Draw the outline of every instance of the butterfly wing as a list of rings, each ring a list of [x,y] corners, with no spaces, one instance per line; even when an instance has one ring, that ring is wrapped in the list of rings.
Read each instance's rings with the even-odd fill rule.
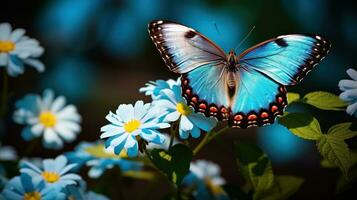
[[[250,48],[244,52],[239,57],[239,63],[247,68],[251,68],[265,74],[279,83],[285,85],[294,85],[300,82],[312,68],[324,58],[328,52],[331,46],[330,42],[318,35],[303,35],[295,34],[293,35],[284,35],[264,42]]]
[[[208,117],[213,116],[220,120],[228,119],[229,113],[229,97],[227,96],[226,77],[226,71],[224,62],[217,61],[209,64],[206,64],[187,73],[182,75],[181,80],[183,95],[187,101],[187,103],[193,107],[196,110],[194,111],[204,113]]]
[[[231,103],[230,107],[232,114],[229,119],[229,124],[234,127],[246,128],[252,126],[260,126],[273,123],[276,116],[283,114],[283,110],[287,104],[286,91],[284,86],[261,73],[253,69],[246,68],[242,68],[237,72],[238,80],[238,85],[233,102]]]
[[[160,20],[151,22],[148,27],[149,33],[151,38],[166,64],[172,71],[181,74],[186,73],[201,66],[213,65],[217,61],[225,61],[226,56],[223,50],[216,45],[203,35],[191,28],[173,22]]]

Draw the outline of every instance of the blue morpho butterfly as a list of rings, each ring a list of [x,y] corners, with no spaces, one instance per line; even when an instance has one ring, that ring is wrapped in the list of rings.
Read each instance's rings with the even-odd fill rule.
[[[286,91],[285,86],[294,85],[300,82],[312,68],[324,58],[331,46],[330,42],[318,35],[304,35],[298,34],[284,35],[265,41],[250,48],[237,56],[232,49],[227,56],[223,50],[203,35],[193,29],[180,24],[168,21],[159,20],[150,22],[148,27],[150,36],[170,70],[181,75],[181,83],[184,99],[198,112],[204,113],[207,117],[213,116],[220,120],[228,120],[229,126],[244,128],[255,126],[261,126],[273,123],[276,117],[282,115],[287,103]]]

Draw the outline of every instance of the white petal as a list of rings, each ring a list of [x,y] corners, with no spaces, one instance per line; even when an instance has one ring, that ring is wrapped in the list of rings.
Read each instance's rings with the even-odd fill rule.
[[[181,115],[178,111],[173,111],[175,112],[170,113],[165,116],[164,121],[173,122],[178,120]]]
[[[38,137],[39,136],[43,133],[45,127],[40,123],[36,124],[31,127],[31,130],[34,136]]]
[[[50,108],[54,98],[54,94],[53,90],[49,89],[47,89],[43,92],[43,96],[42,101],[43,105],[42,105],[45,110],[49,110],[49,108]]]
[[[354,115],[356,113],[357,107],[357,102],[355,103],[354,103],[348,106],[346,110],[347,113],[351,115]]]
[[[144,107],[144,102],[142,101],[138,101],[135,103],[134,110],[134,118],[137,119],[141,119],[147,112],[146,108],[145,110]]]
[[[45,70],[45,65],[40,61],[38,59],[26,58],[27,59],[23,59],[23,62],[27,64],[28,65],[32,66],[34,68],[39,72],[44,72]]]
[[[347,73],[352,79],[357,80],[357,71],[351,68],[346,71]]]
[[[0,26],[0,40],[8,40],[10,36],[11,32],[12,29],[10,24],[8,23],[1,23]]]
[[[50,109],[51,112],[56,113],[61,109],[63,108],[66,102],[66,101],[65,97],[61,96],[60,96],[56,98],[53,103]]]
[[[56,126],[63,127],[67,129],[72,131],[77,132],[81,131],[81,127],[78,123],[70,121],[65,121],[61,120],[63,121],[58,121],[56,125]]]
[[[54,129],[57,133],[60,136],[67,142],[71,142],[75,140],[76,138],[76,132],[74,132],[74,131],[67,128],[63,126],[55,126]]]
[[[16,28],[18,29],[15,29],[12,33],[10,37],[10,40],[15,43],[25,34],[25,30],[20,28]]]
[[[56,114],[57,118],[60,120],[70,120],[74,121],[79,122],[81,121],[81,117],[78,113],[76,107],[73,105],[68,105]]]
[[[3,66],[7,66],[8,64],[8,54],[4,53],[0,53],[0,67]]]
[[[192,130],[193,126],[193,125],[188,119],[186,116],[181,116],[181,119],[179,127],[184,131],[188,131]]]
[[[136,137],[130,136],[128,136],[127,140],[124,147],[126,149],[128,149],[134,146],[137,142],[138,141],[134,138]]]
[[[346,90],[353,89],[357,89],[357,81],[349,80],[341,80],[338,85],[339,85],[340,90],[344,91]]]
[[[50,148],[57,149],[63,147],[63,142],[57,134],[50,128],[46,128],[44,134],[44,143],[45,147]]]
[[[351,101],[357,98],[357,89],[349,89],[351,90],[347,90],[343,92],[339,95],[340,99],[342,99],[344,101]]]
[[[120,118],[122,120],[125,122],[127,122],[133,119],[134,117],[134,107],[132,105],[128,104],[121,104],[118,108],[116,112],[116,113]]]

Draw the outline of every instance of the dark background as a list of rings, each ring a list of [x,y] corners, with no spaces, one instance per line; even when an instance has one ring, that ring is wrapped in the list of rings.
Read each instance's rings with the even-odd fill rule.
[[[332,51],[298,86],[288,88],[288,91],[298,92],[302,95],[312,91],[321,90],[339,94],[338,81],[347,77],[345,71],[357,63],[356,49],[357,39],[357,19],[356,6],[352,1],[302,0],[275,0],[271,1],[257,0],[224,1],[214,0],[205,1],[159,0],[72,0],[30,1],[12,0],[2,2],[0,8],[0,22],[8,22],[15,28],[23,28],[27,30],[27,35],[39,40],[45,51],[41,59],[46,64],[46,71],[41,74],[27,67],[25,74],[10,79],[11,96],[7,117],[3,123],[2,144],[15,146],[19,155],[23,155],[27,143],[20,138],[21,127],[12,122],[11,117],[15,101],[28,93],[40,93],[47,88],[53,88],[57,95],[66,95],[68,102],[76,104],[83,119],[81,133],[74,143],[65,145],[63,152],[72,150],[75,145],[84,140],[93,141],[99,139],[99,128],[107,123],[104,118],[109,110],[115,110],[120,103],[132,103],[141,99],[149,102],[150,98],[138,93],[138,89],[150,80],[175,78],[179,77],[168,70],[148,36],[147,23],[154,19],[167,19],[177,21],[192,27],[206,35],[227,51],[236,46],[252,27],[257,26],[244,44],[239,48],[240,52],[254,44],[279,35],[293,33],[314,33],[323,35],[332,42]],[[254,141],[267,152],[273,162],[275,174],[289,174],[304,177],[306,181],[293,199],[322,199],[341,198],[348,194],[335,196],[335,182],[340,173],[337,169],[324,169],[319,166],[320,157],[314,143],[301,140],[277,124],[266,128],[236,129],[229,131],[205,147],[198,156],[218,163],[222,168],[222,175],[228,183],[239,184],[243,181],[237,170],[233,152],[233,141]],[[295,105],[292,110],[311,112],[320,122],[324,132],[331,126],[336,123],[356,120],[343,112],[323,111],[302,105]],[[124,188],[124,196],[134,198],[140,197],[140,187],[147,187],[147,183],[138,181],[130,184]],[[62,152],[47,150],[37,145],[32,156],[53,157]],[[162,193],[162,188],[154,189]]]

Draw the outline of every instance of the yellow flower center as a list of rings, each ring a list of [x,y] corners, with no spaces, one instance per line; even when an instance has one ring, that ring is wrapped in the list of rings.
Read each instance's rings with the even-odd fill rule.
[[[56,122],[57,122],[57,118],[56,117],[53,113],[49,112],[42,112],[39,117],[39,119],[40,123],[44,125],[46,127],[51,127],[55,126]]]
[[[84,150],[92,156],[98,158],[106,158],[108,159],[113,158],[115,159],[126,158],[128,157],[127,153],[125,149],[122,150],[119,155],[115,155],[114,152],[109,152],[105,151],[105,148],[103,144],[99,144],[91,146],[90,146],[84,149]]]
[[[26,200],[41,200],[41,194],[39,192],[35,191],[33,192],[28,192],[24,194],[23,199]]]
[[[2,53],[6,53],[10,52],[15,49],[15,44],[11,41],[0,41],[0,52]]]
[[[60,178],[60,176],[56,173],[52,172],[48,172],[46,171],[42,173],[42,178],[43,176],[44,180],[50,183],[52,183],[57,182]]]
[[[124,124],[124,129],[125,131],[130,133],[136,130],[140,127],[141,123],[139,120],[134,119],[132,120],[131,120]]]
[[[177,111],[183,115],[184,115],[186,116],[191,114],[192,112],[191,108],[185,104],[183,103],[178,103],[176,107]]]
[[[212,194],[216,195],[221,194],[223,193],[223,189],[218,185],[215,185],[212,181],[211,179],[207,178],[205,178],[205,182],[207,187],[210,191]]]

